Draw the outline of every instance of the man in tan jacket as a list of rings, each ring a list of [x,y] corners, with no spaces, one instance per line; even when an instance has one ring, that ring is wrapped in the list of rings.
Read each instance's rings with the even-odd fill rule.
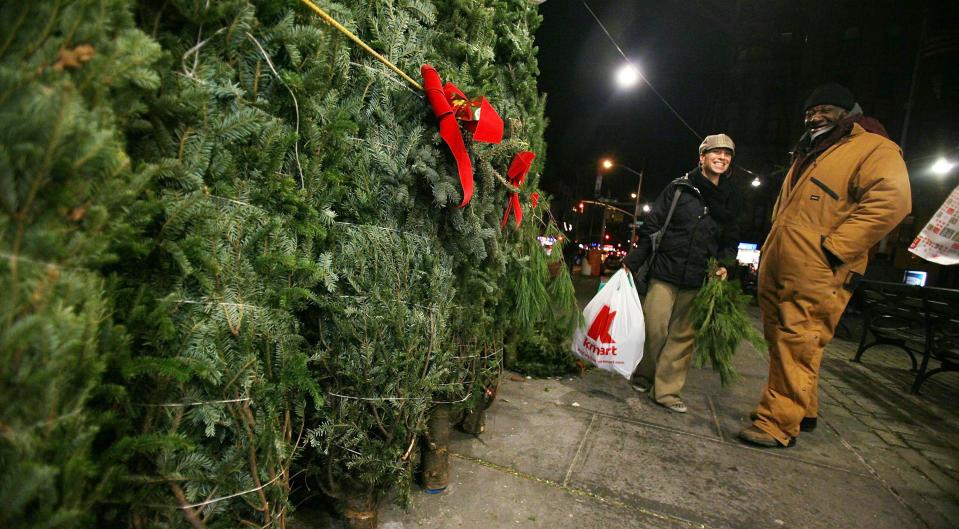
[[[764,334],[769,346],[770,363],[767,383],[753,416],[753,424],[738,434],[747,443],[769,447],[793,445],[799,432],[814,429],[818,412],[818,374],[824,346],[829,343],[858,279],[865,271],[869,250],[911,211],[911,195],[907,171],[899,147],[884,136],[867,131],[869,117],[864,119],[849,90],[833,83],[816,88],[805,102],[805,132],[793,154],[793,160],[773,210],[771,230],[762,249],[758,288]]]

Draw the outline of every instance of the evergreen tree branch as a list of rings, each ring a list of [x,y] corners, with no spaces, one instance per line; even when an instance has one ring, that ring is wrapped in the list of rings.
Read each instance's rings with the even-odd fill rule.
[[[181,487],[176,482],[169,482],[169,486],[179,504],[180,508],[188,522],[192,525],[194,529],[205,529],[206,527],[193,508],[189,506],[185,495]]]

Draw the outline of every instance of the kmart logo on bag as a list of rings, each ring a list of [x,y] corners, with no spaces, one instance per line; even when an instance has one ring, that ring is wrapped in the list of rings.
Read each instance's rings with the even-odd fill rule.
[[[606,284],[585,307],[570,344],[571,351],[574,356],[592,364],[603,370],[614,372],[629,379],[643,356],[645,329],[642,307],[630,274],[624,268],[614,274]]]
[[[608,305],[604,305],[591,324],[586,337],[583,342],[582,346],[595,355],[615,355],[617,349],[615,345],[615,341],[610,334],[610,328],[616,316],[616,311],[611,311]],[[603,347],[603,344],[609,344],[609,347]]]

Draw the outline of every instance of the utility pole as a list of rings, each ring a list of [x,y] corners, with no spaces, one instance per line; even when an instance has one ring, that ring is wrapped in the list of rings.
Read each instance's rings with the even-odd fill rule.
[[[926,37],[928,13],[924,13],[921,23],[919,42],[917,47],[910,84],[910,88],[906,105],[902,131],[899,144],[900,149],[905,153],[907,143],[909,126],[912,113],[919,75],[920,66],[924,42]]]
[[[600,200],[600,196],[603,178],[602,165],[600,165],[597,169],[594,191],[594,199],[598,201]],[[604,207],[602,210],[602,218],[599,239],[599,245],[602,246],[605,233],[606,219],[606,212]],[[592,225],[594,216],[591,215],[590,237],[592,233]]]
[[[601,241],[605,239],[605,228],[606,214],[607,210],[615,210],[628,216],[631,213],[627,211],[608,203],[598,200],[581,200],[580,203],[601,206],[602,208],[603,221],[601,229]]]
[[[639,172],[639,177],[635,199],[635,205],[632,225],[631,225],[629,245],[631,247],[635,239],[637,228],[637,224],[641,210],[640,207],[640,203],[641,193],[644,176],[644,169]]]
[[[605,243],[606,229],[606,216],[607,208],[603,206],[602,211],[602,218],[599,244],[601,250]]]
[[[641,210],[640,204],[642,187],[644,175],[644,171],[637,171],[625,165],[617,163],[610,159],[604,159],[600,165],[601,168],[610,169],[614,167],[618,167],[637,175],[639,179],[635,196],[633,218],[630,231],[631,232],[629,243],[631,245],[636,233],[636,226]],[[600,244],[603,244],[605,240],[606,212],[604,207],[600,237]],[[595,190],[595,194],[598,201],[602,180],[602,171],[600,170],[597,174]]]

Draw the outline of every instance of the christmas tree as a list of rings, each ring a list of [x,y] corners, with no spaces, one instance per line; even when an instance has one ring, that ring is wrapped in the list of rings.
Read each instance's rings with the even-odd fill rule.
[[[141,6],[137,18],[148,21],[165,52],[159,89],[146,102],[150,112],[130,148],[133,157],[157,169],[137,208],[146,245],[122,248],[127,258],[113,271],[121,278],[118,296],[119,316],[132,335],[132,353],[119,370],[130,397],[130,426],[110,450],[131,471],[124,501],[131,506],[110,513],[131,525],[233,527],[241,523],[285,526],[293,458],[303,441],[305,407],[322,405],[323,397],[309,369],[310,357],[297,312],[317,302],[316,285],[335,282],[331,259],[318,251],[334,218],[330,209],[312,205],[310,193],[320,178],[319,165],[306,155],[299,128],[313,117],[299,108],[304,82],[324,74],[325,64],[306,72],[297,67],[310,62],[296,54],[312,36],[296,26],[284,3],[264,3],[261,9],[245,1],[184,3],[166,6]]]
[[[117,258],[110,242],[131,233],[124,214],[151,171],[132,160],[125,151],[125,131],[137,125],[145,109],[139,101],[159,84],[154,65],[161,49],[135,26],[127,1],[80,0],[71,2],[6,2],[0,8],[0,143],[0,330],[0,497],[4,498],[0,518],[2,527],[96,527],[95,507],[106,501],[122,470],[104,459],[101,432],[114,419],[107,405],[123,393],[121,388],[105,383],[105,371],[126,346],[126,334],[112,320],[113,304],[105,271]]]

